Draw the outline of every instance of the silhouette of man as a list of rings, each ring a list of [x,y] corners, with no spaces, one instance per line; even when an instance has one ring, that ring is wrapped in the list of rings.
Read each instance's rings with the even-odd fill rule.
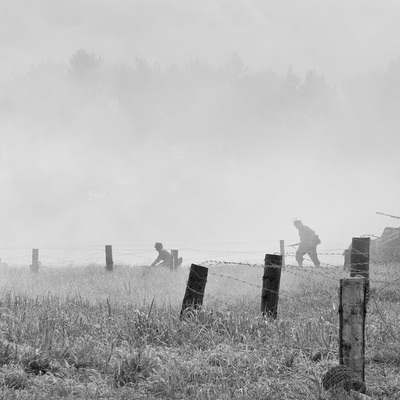
[[[170,252],[169,252],[163,248],[163,244],[159,242],[158,242],[156,243],[155,244],[155,248],[159,254],[157,258],[151,265],[151,267],[157,266],[164,267],[171,267],[172,260],[172,256]],[[181,256],[177,261],[177,268],[181,265],[183,260]]]
[[[316,267],[320,267],[320,262],[317,255],[317,245],[321,243],[321,242],[316,232],[307,226],[306,226],[299,220],[295,220],[294,225],[297,229],[299,233],[300,239],[300,243],[295,244],[299,246],[296,252],[296,261],[301,268],[303,265],[304,254],[308,254],[310,258]]]

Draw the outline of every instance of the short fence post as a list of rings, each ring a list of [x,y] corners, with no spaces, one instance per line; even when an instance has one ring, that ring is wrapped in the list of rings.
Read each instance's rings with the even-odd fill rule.
[[[286,266],[285,265],[285,247],[284,240],[280,240],[280,253],[282,257],[282,267]]]
[[[199,265],[191,264],[190,272],[181,310],[181,320],[185,313],[191,309],[196,309],[200,308],[203,303],[205,288],[207,281],[208,272],[208,268]]]
[[[264,316],[269,316],[276,320],[277,314],[278,303],[279,297],[279,293],[280,281],[282,265],[282,255],[276,255],[266,254],[265,259],[265,265],[263,277],[263,283],[261,299],[261,311]]]
[[[37,273],[38,273],[39,269],[39,249],[32,249],[32,263],[30,267],[32,272]]]
[[[340,294],[339,317],[339,362],[349,367],[365,382],[365,363],[364,359],[365,353],[365,321],[366,311],[367,289],[367,280],[363,277],[340,279]]]
[[[366,278],[367,297],[369,293],[369,263],[370,257],[369,252],[370,242],[370,238],[353,238],[352,241],[351,251],[350,258],[351,268],[350,273],[350,277],[354,277],[361,276]]]
[[[344,259],[344,261],[343,270],[349,272],[351,269],[351,260],[350,262],[351,250],[349,249],[345,249],[343,253]]]
[[[106,260],[106,270],[112,272],[113,270],[113,260],[112,251],[112,247],[111,245],[107,245],[105,246]]]
[[[177,269],[178,265],[178,250],[171,250],[171,270],[173,270]]]

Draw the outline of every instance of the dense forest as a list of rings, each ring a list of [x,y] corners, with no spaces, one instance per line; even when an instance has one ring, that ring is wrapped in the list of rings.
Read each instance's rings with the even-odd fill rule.
[[[187,65],[153,66],[139,57],[134,65],[110,64],[85,49],[79,49],[71,57],[68,65],[56,65],[50,62],[44,62],[31,68],[25,73],[16,74],[3,82],[0,88],[0,117],[2,122],[19,121],[45,135],[63,135],[67,131],[71,134],[95,135],[98,140],[141,141],[157,136],[162,140],[177,143],[197,141],[223,145],[229,147],[237,143],[243,145],[243,139],[264,142],[270,131],[294,129],[305,130],[314,126],[328,126],[341,132],[371,131],[376,128],[389,129],[400,121],[400,59],[391,63],[385,71],[373,72],[365,76],[358,76],[333,86],[324,76],[310,70],[305,77],[300,77],[290,67],[286,73],[280,74],[268,69],[252,71],[238,53],[233,54],[221,68],[212,68],[200,60],[194,60]]]

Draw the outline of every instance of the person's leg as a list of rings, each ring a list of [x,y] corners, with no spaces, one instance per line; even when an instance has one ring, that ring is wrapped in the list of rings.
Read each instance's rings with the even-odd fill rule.
[[[317,253],[316,247],[315,247],[311,249],[310,250],[308,253],[309,256],[312,261],[316,267],[320,267],[320,262],[318,258]]]
[[[303,257],[305,253],[302,248],[301,245],[297,250],[295,255],[297,263],[298,263],[299,267],[302,267],[303,265],[303,261],[304,257]]]

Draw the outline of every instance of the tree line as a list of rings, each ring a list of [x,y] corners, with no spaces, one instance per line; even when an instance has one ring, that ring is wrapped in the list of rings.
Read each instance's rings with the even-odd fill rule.
[[[39,124],[43,129],[43,135],[63,134],[67,131],[107,137],[111,133],[125,139],[133,136],[139,141],[156,136],[170,141],[207,140],[224,143],[231,142],[240,142],[243,137],[257,141],[262,139],[272,130],[278,130],[282,127],[293,129],[316,126],[328,126],[339,131],[344,129],[369,130],[376,128],[392,129],[400,120],[400,58],[390,63],[385,71],[375,72],[349,79],[333,86],[323,75],[311,70],[302,78],[290,68],[285,73],[277,73],[267,68],[255,71],[250,69],[239,54],[233,54],[221,67],[213,67],[198,59],[184,65],[154,66],[139,56],[132,65],[105,62],[98,56],[85,49],[80,49],[72,54],[67,65],[44,62],[32,67],[25,73],[16,74],[2,83],[0,89],[0,119],[20,121],[30,124]]]

